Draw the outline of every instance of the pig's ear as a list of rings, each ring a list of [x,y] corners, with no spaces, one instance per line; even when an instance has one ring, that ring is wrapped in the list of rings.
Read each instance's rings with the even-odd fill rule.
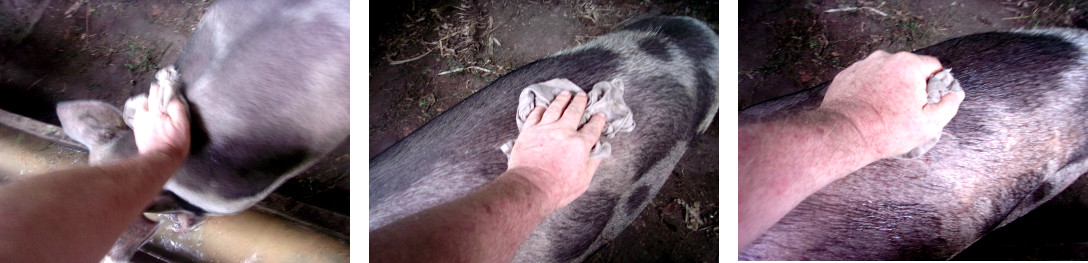
[[[56,110],[64,131],[68,136],[92,149],[109,142],[122,135],[124,131],[130,130],[125,123],[119,110],[111,105],[100,101],[82,100],[62,102],[58,104]]]

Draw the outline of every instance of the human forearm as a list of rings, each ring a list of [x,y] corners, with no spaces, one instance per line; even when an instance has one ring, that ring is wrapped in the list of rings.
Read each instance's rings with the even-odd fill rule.
[[[952,119],[964,95],[957,92],[945,94],[937,104],[927,104],[926,79],[943,68],[935,57],[920,56],[904,52],[893,54],[877,51],[839,73],[828,87],[819,108],[796,116],[788,120],[749,125],[740,128],[739,226],[741,248],[745,247],[807,197],[832,182],[876,160],[905,153],[940,134],[942,127]]]
[[[787,121],[756,124],[740,127],[739,150],[739,214],[740,246],[746,246],[808,196],[828,184],[881,157],[878,153],[871,151],[853,123],[843,115],[830,111],[816,110],[801,114]]]
[[[548,198],[545,192],[531,183],[515,169],[505,173],[497,179],[478,190],[460,199],[428,209],[376,230],[370,233],[371,260],[377,262],[509,262],[519,246],[542,220],[556,208],[554,198]]]
[[[603,115],[595,115],[579,129],[579,123],[588,100],[584,92],[574,96],[562,91],[547,108],[538,107],[529,114],[511,152],[507,171],[496,179],[464,197],[420,212],[371,232],[370,237],[371,262],[509,262],[528,235],[553,211],[570,203],[586,191],[601,160],[589,158],[590,150],[598,139],[606,123]]]
[[[162,186],[181,163],[180,159],[157,153],[148,153],[114,164],[53,172],[11,182],[0,187],[0,235],[0,258],[14,262],[96,262],[100,260],[123,230],[133,222],[154,196],[161,191]]]

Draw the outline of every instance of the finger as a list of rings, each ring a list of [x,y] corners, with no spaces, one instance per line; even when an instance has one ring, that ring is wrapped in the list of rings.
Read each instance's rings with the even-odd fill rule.
[[[161,100],[160,94],[161,92],[161,87],[157,84],[151,84],[149,91],[149,93],[146,104],[147,104],[149,111],[154,112],[162,112],[160,103],[157,102]]]
[[[931,75],[939,72],[943,70],[943,66],[940,61],[936,57],[925,55],[917,55],[915,54],[918,58],[920,62],[919,65],[920,69],[928,75]]]
[[[942,66],[938,59],[932,56],[920,55],[908,52],[898,52],[890,58],[888,66],[897,72],[903,72],[903,81],[906,81],[905,85],[911,88],[913,97],[915,100],[916,105],[923,105],[926,101],[928,80],[935,74],[943,70]]]
[[[948,123],[956,114],[960,105],[964,98],[964,92],[951,92],[944,95],[938,103],[934,104],[929,104],[923,107],[923,111],[924,111],[940,123],[942,127]]]
[[[571,96],[568,91],[562,91],[556,96],[543,114],[540,123],[549,123],[557,121],[561,117],[564,108],[566,108],[570,100]]]
[[[606,119],[604,115],[599,113],[593,115],[590,119],[579,131],[590,144],[594,143],[598,141],[606,123]]]
[[[883,50],[877,50],[873,52],[869,55],[869,56],[862,60],[867,60],[871,58],[875,58],[884,57],[890,55],[889,53]]]
[[[565,125],[568,125],[569,127],[576,128],[581,119],[584,112],[586,108],[586,104],[588,103],[588,98],[585,93],[579,92],[571,101],[570,105],[565,109],[563,115],[559,121]]]
[[[135,99],[136,111],[137,113],[148,112],[149,110],[146,96],[142,97],[138,97]]]
[[[525,123],[525,127],[527,127],[534,126],[540,122],[543,114],[546,108],[538,105],[530,112],[526,119]]]
[[[900,52],[896,54],[894,54],[904,60],[909,70],[906,70],[912,79],[917,79],[928,80],[933,75],[943,70],[943,67],[939,60],[935,57],[926,55],[920,55],[908,52]]]
[[[167,113],[171,119],[172,122],[175,126],[184,130],[187,130],[188,126],[188,113],[186,108],[182,102],[178,99],[174,97],[169,103],[167,107]]]
[[[845,73],[858,71],[862,68],[866,68],[868,64],[880,63],[884,58],[889,56],[890,54],[882,50],[876,50],[869,55],[865,58],[859,61],[853,63],[833,78],[833,81],[837,82],[841,82],[840,78],[843,78],[851,74],[843,74]]]
[[[589,178],[591,180],[600,164],[602,163],[603,159],[591,158],[588,161],[587,165],[584,172],[584,173],[591,178]]]

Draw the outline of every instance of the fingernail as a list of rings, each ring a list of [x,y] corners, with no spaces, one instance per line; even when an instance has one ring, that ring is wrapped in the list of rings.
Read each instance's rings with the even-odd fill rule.
[[[564,90],[560,92],[559,95],[570,95],[570,92],[568,91]]]
[[[587,94],[583,92],[579,92],[578,94],[577,92],[577,96],[579,96],[583,97],[587,96]]]

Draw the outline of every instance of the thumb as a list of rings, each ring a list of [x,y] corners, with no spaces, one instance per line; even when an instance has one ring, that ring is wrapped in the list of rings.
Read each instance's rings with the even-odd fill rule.
[[[591,180],[597,169],[603,160],[603,159],[594,158],[590,158],[585,169],[584,174]]]
[[[942,127],[948,123],[955,115],[958,111],[958,109],[965,96],[964,92],[949,92],[943,96],[939,102],[935,104],[928,104],[923,107],[923,111],[928,115],[929,115],[935,120],[939,122]]]
[[[175,126],[178,126],[178,128],[188,128],[188,119],[189,119],[187,107],[180,100],[175,98],[168,103],[167,109],[167,113]]]
[[[146,103],[149,111],[157,113],[161,112],[165,112],[165,109],[162,109],[162,105],[159,98],[161,98],[161,88],[158,84],[152,83],[150,87]]]

